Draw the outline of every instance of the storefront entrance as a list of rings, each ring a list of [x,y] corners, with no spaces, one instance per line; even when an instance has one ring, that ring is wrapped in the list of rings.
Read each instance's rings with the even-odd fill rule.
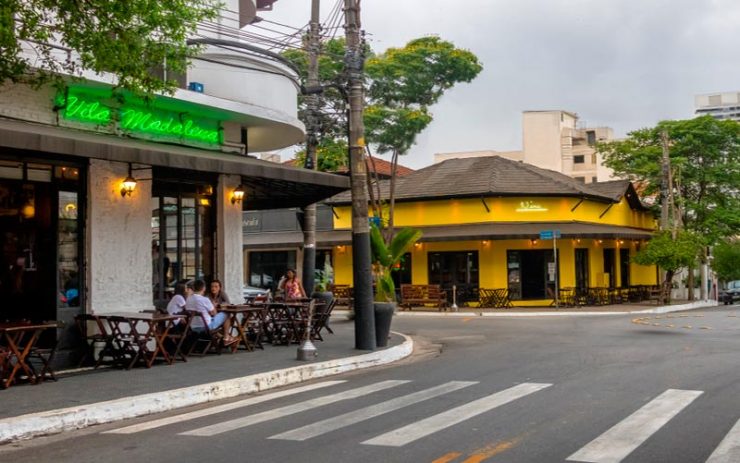
[[[83,279],[80,274],[82,250],[82,214],[79,202],[82,165],[40,161],[0,160],[0,288],[4,301],[0,309],[0,321],[11,320],[29,320],[35,322],[54,320],[71,322],[76,314],[80,313],[84,295],[81,285]]]
[[[429,284],[441,284],[441,288],[447,292],[448,300],[452,302],[452,286],[456,286],[457,301],[458,306],[466,301],[478,301],[479,273],[478,251],[461,252],[436,252],[428,254]]]
[[[296,269],[296,251],[254,251],[249,253],[248,264],[248,285],[265,289],[270,289],[274,295],[277,290],[277,285],[288,269]]]
[[[553,250],[508,250],[507,255],[508,283],[509,295],[512,300],[537,300],[554,298],[555,284],[555,265],[553,261]]]

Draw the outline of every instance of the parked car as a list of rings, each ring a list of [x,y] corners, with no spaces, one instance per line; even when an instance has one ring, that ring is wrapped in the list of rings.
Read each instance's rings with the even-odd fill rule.
[[[721,290],[719,298],[721,302],[727,305],[740,301],[740,280],[734,280],[727,283],[725,289]]]
[[[270,290],[252,286],[246,285],[243,288],[243,296],[246,303],[250,303],[258,296],[262,296],[268,294]]]

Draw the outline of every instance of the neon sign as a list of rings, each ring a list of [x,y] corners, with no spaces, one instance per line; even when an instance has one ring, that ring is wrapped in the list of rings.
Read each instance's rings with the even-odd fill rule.
[[[518,208],[516,208],[516,212],[541,212],[548,211],[548,209],[533,201],[521,201]]]
[[[66,94],[57,98],[57,107],[63,119],[103,126],[115,124],[120,131],[144,138],[152,138],[156,140],[190,142],[201,144],[219,145],[223,141],[219,122],[213,119],[192,117],[189,112],[179,112],[164,110],[154,106],[126,102],[117,106],[106,101],[113,101],[104,95],[84,92],[69,87]]]

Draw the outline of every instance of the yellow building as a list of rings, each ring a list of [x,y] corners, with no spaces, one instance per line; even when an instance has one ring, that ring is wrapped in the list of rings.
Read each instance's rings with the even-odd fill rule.
[[[394,226],[420,228],[424,234],[421,240],[406,257],[396,276],[397,283],[438,284],[449,291],[454,284],[458,293],[457,304],[478,302],[478,288],[506,288],[515,306],[551,305],[558,279],[558,288],[626,288],[632,286],[657,284],[657,269],[653,266],[639,266],[630,259],[650,237],[656,228],[653,216],[643,204],[629,180],[585,184],[559,173],[497,156],[487,157],[449,160],[424,168],[397,180]],[[333,256],[336,284],[352,284],[352,254],[350,244],[351,211],[349,191],[334,197],[330,202],[334,209],[334,237]],[[388,183],[381,182],[380,195],[387,198]],[[342,231],[346,234],[341,242],[348,244],[336,244]],[[549,232],[560,239],[546,239]],[[557,250],[557,269],[552,258]]]

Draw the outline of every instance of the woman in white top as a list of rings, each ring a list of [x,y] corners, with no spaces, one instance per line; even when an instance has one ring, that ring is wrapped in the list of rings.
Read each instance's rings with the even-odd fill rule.
[[[176,315],[184,312],[187,298],[194,293],[193,292],[192,288],[184,283],[178,283],[175,287],[175,294],[169,302],[167,306],[167,313],[171,315]],[[177,324],[181,321],[179,320],[175,320],[175,324]]]

